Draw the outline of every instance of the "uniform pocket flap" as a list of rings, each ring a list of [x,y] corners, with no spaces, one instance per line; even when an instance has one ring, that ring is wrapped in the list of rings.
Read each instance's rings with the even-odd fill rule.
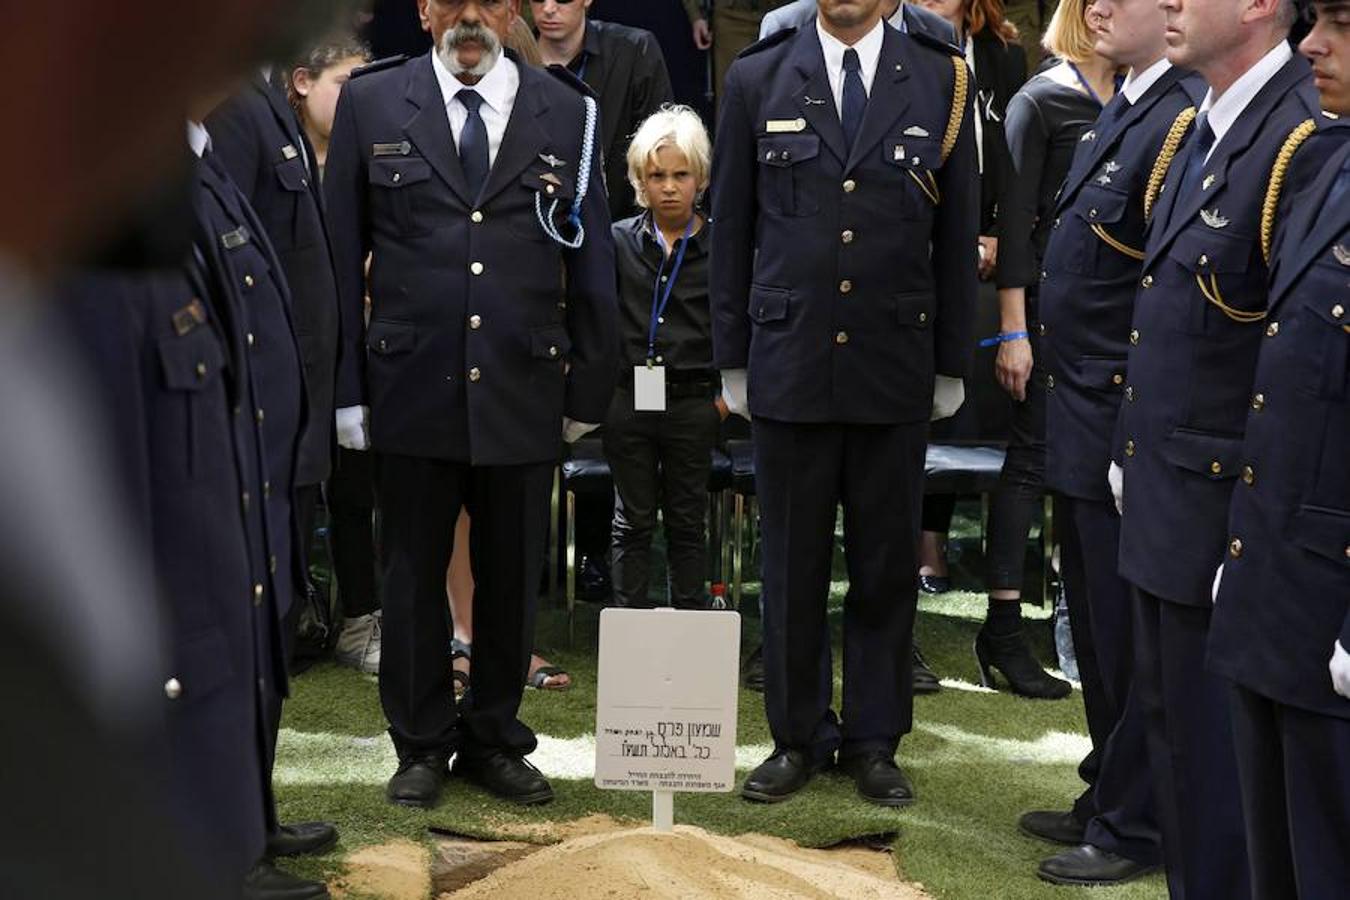
[[[1078,369],[1082,382],[1088,389],[1109,390],[1122,386],[1126,376],[1126,360],[1122,358],[1096,357],[1085,357],[1078,362]]]
[[[530,350],[532,358],[550,360],[559,360],[565,358],[571,348],[571,341],[565,327],[559,324],[530,329]]]
[[[521,185],[531,191],[543,193],[547,198],[565,200],[572,200],[575,196],[575,186],[572,178],[552,169],[531,169],[522,174],[520,181]]]
[[[213,628],[190,636],[178,642],[178,650],[174,659],[174,669],[166,677],[165,690],[170,699],[178,703],[192,702],[206,697],[233,678],[235,674],[229,646],[223,635]]]
[[[1292,541],[1305,549],[1350,568],[1350,510],[1304,505],[1297,510],[1288,523],[1287,532]]]
[[[934,313],[934,296],[928,292],[913,292],[896,295],[896,306],[898,321],[901,326],[919,328],[926,328],[932,321]]]
[[[1205,225],[1187,229],[1179,234],[1169,250],[1169,256],[1186,269],[1203,274],[1212,273],[1246,273],[1257,244],[1252,240]],[[1225,221],[1221,218],[1215,221]]]
[[[1125,216],[1130,199],[1128,194],[1089,182],[1080,189],[1078,200],[1074,204],[1074,211],[1086,221],[1092,224],[1100,224],[1104,225],[1118,223]]]
[[[791,293],[789,290],[762,286],[752,286],[750,299],[749,312],[751,320],[757,323],[764,323],[783,320],[787,318]]]
[[[1219,481],[1234,477],[1238,472],[1242,441],[1239,437],[1176,427],[1163,442],[1162,455],[1169,463],[1183,469],[1203,475],[1214,481]]]
[[[370,161],[369,176],[370,182],[376,186],[388,188],[401,188],[409,185],[427,181],[431,174],[430,166],[424,159],[408,157],[389,159],[375,159]]]
[[[171,390],[197,391],[202,389],[223,370],[225,360],[223,350],[215,333],[207,325],[198,325],[185,334],[165,336],[159,339],[158,346],[161,369],[167,388]]]
[[[416,328],[410,324],[378,320],[373,320],[370,324],[367,337],[367,346],[371,352],[382,355],[393,355],[410,352],[416,344]]]
[[[931,170],[935,171],[941,167],[940,144],[932,138],[902,136],[887,137],[882,143],[882,149],[884,161],[893,165],[916,170]]]
[[[762,164],[775,167],[788,167],[807,160],[815,158],[819,155],[820,138],[813,134],[786,134],[758,138],[758,159]]]
[[[275,165],[275,169],[280,185],[286,190],[294,192],[301,192],[308,189],[308,174],[302,159],[296,156],[296,158],[280,162]]]

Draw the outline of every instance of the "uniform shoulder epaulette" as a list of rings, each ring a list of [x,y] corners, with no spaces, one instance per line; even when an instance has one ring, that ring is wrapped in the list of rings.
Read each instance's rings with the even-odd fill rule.
[[[735,58],[738,59],[751,56],[780,44],[797,34],[798,28],[792,27],[777,31],[751,44],[737,54]]]
[[[954,56],[964,59],[964,52],[963,48],[923,30],[915,28],[907,32],[908,36],[919,44],[948,56]]]
[[[546,71],[555,78],[581,94],[599,100],[592,88],[567,67],[559,64],[553,64],[546,67]]]
[[[1275,220],[1281,194],[1289,168],[1297,151],[1317,130],[1318,124],[1315,119],[1309,118],[1297,125],[1286,137],[1277,155],[1272,167],[1262,208],[1260,231],[1261,248],[1264,260],[1268,265],[1270,261]]]
[[[396,67],[406,62],[410,57],[405,54],[399,54],[370,62],[355,68],[350,73],[349,78],[356,78],[376,72]]]

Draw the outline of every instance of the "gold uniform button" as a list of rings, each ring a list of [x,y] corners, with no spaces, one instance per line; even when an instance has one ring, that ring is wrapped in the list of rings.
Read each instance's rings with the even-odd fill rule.
[[[1215,460],[1210,463],[1210,470],[1212,474],[1217,475],[1222,474],[1223,467],[1220,461]]]
[[[1266,334],[1267,337],[1275,337],[1279,332],[1279,322],[1272,322],[1267,325]]]
[[[1098,211],[1095,207],[1089,210],[1089,218],[1094,219],[1098,216]]]
[[[204,379],[207,374],[207,367],[205,363],[199,361],[197,364],[195,369],[198,379]]]
[[[256,583],[253,588],[253,604],[256,606],[260,606],[262,602],[264,593],[264,589],[262,583]]]
[[[849,294],[853,288],[853,284],[851,280],[846,279],[841,281],[839,287],[839,292],[842,294]]]
[[[478,210],[474,210],[471,214],[471,222],[478,225],[484,221],[484,216],[482,212]]]
[[[921,325],[924,324],[928,321],[928,314],[925,312],[920,312],[918,316],[918,321]]]
[[[559,354],[559,348],[555,345],[551,345],[548,349],[548,355],[552,358],[556,358]]]
[[[1251,405],[1252,410],[1258,412],[1262,411],[1266,403],[1264,395],[1265,394],[1257,392],[1252,398]]]
[[[1349,560],[1350,558],[1350,545],[1347,545],[1345,549],[1345,555]]]
[[[272,575],[276,573],[277,565],[277,558],[274,554],[269,557],[269,571]]]
[[[848,244],[852,243],[855,237],[855,233],[851,230],[844,230],[841,235],[841,239],[844,244]]]
[[[856,181],[852,179],[844,180],[842,187],[846,193],[851,193],[855,191],[857,186]]]
[[[1133,440],[1127,440],[1125,447],[1126,456],[1131,457],[1135,454],[1135,444]]]
[[[1247,485],[1253,485],[1255,480],[1255,473],[1253,467],[1249,465],[1245,465],[1242,469],[1241,476],[1243,482]]]
[[[476,276],[483,274],[485,267],[481,262],[476,261],[471,264],[470,269],[471,273]]]
[[[261,424],[264,420],[265,416],[265,412],[262,408],[258,408],[255,413],[255,418],[257,423]]]
[[[180,681],[176,678],[171,677],[164,683],[164,692],[166,697],[170,700],[176,700],[182,695],[182,686]]]
[[[401,180],[401,173],[395,171],[392,176],[392,181],[395,183],[399,183]]]
[[[248,333],[246,336],[246,342],[249,347],[253,347],[255,343],[255,337],[253,333]]]
[[[1335,318],[1339,319],[1343,317],[1345,313],[1345,307],[1341,304],[1337,303],[1331,309],[1331,315]]]
[[[380,351],[387,351],[388,347],[387,340],[382,338],[378,343]]]
[[[835,336],[835,343],[838,345],[844,345],[848,343],[849,337],[846,331],[839,331]]]
[[[1138,345],[1140,338],[1140,332],[1136,329],[1130,331],[1129,340],[1132,345]]]
[[[1118,373],[1112,376],[1112,383],[1118,386],[1123,384],[1124,380],[1124,375]]]
[[[270,499],[271,491],[270,481],[264,481],[263,486],[263,494],[265,499]]]
[[[1053,223],[1053,228],[1056,229],[1060,228],[1061,219],[1057,216]]]
[[[243,280],[246,287],[251,288],[255,286],[255,280],[251,274],[246,274]]]
[[[471,330],[476,330],[480,328],[482,323],[482,319],[479,315],[475,314],[469,317],[469,325]]]
[[[478,382],[481,377],[481,373],[478,367],[474,367],[469,370],[468,375],[470,382]]]
[[[1240,538],[1235,538],[1230,542],[1229,549],[1230,555],[1234,558],[1238,558],[1242,555],[1243,549],[1243,544]]]
[[[1153,283],[1153,279],[1151,275],[1146,275],[1142,278],[1141,283],[1142,287],[1146,289],[1151,287]]]

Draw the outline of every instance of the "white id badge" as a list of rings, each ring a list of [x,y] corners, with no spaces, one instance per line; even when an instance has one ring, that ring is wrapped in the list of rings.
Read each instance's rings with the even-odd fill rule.
[[[666,408],[665,366],[653,366],[639,365],[634,367],[634,387],[635,411],[665,412]]]

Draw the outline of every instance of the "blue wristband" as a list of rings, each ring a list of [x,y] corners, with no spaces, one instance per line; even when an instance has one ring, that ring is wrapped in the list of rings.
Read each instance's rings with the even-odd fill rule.
[[[982,348],[995,346],[1002,343],[1020,339],[1029,338],[1029,332],[1025,331],[1001,333],[993,337],[981,340],[978,345]]]

